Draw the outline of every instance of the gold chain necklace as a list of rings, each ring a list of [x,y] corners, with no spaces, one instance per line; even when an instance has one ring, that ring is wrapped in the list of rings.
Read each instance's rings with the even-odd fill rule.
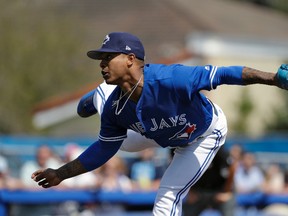
[[[142,79],[143,75],[143,73],[135,85],[131,88],[130,93],[127,97],[127,98],[122,107],[120,107],[122,108],[118,110],[119,107],[119,103],[122,98],[126,96],[129,92],[128,90],[125,94],[122,95],[123,92],[122,89],[118,100],[114,102],[116,102],[116,105],[115,114],[118,115],[120,114],[126,105],[126,104],[136,89],[139,85]]]

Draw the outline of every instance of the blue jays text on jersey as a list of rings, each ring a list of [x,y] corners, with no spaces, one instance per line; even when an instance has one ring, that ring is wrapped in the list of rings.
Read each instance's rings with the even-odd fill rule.
[[[167,147],[184,146],[191,142],[204,133],[209,127],[211,123],[213,115],[213,104],[199,91],[204,90],[212,90],[221,84],[242,85],[242,66],[218,67],[209,65],[205,66],[185,66],[178,64],[171,65],[153,64],[147,64],[144,68],[144,84],[141,96],[137,104],[129,99],[122,112],[118,115],[115,114],[115,102],[119,99],[121,92],[120,87],[116,87],[105,104],[103,112],[101,116],[101,129],[99,135],[99,140],[94,143],[99,147],[93,149],[99,153],[104,149],[109,148],[112,156],[117,152],[126,136],[127,129],[131,129],[142,134],[148,138],[155,140],[160,146]],[[125,100],[119,100],[119,107],[124,106]]]

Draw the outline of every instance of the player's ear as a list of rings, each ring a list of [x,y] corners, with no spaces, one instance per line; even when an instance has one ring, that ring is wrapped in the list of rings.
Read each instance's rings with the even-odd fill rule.
[[[134,62],[136,59],[136,58],[135,54],[131,53],[127,55],[127,62],[128,66],[132,66]]]

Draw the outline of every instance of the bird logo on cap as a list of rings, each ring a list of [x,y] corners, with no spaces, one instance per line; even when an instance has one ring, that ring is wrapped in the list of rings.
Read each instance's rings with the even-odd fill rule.
[[[110,39],[109,35],[106,35],[104,40],[102,44],[104,45],[105,44],[109,41],[110,41]]]

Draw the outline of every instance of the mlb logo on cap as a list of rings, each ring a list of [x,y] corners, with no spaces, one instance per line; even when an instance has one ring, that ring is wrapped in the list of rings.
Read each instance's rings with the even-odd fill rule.
[[[114,32],[105,36],[104,40],[103,41],[102,46],[100,49],[88,51],[87,56],[93,59],[99,59],[102,53],[108,53],[106,52],[113,53],[119,53],[128,54],[133,53],[139,59],[144,60],[145,58],[145,53],[144,48],[139,38],[129,33],[121,32]]]

